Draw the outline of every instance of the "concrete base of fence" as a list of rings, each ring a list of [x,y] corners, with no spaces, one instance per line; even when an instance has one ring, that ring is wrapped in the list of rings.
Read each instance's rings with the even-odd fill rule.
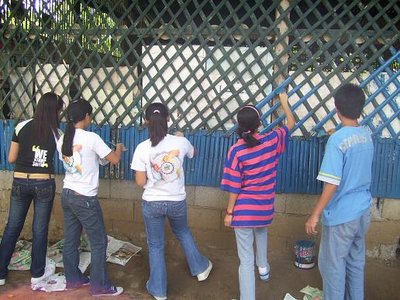
[[[116,180],[100,179],[99,195],[108,234],[120,239],[128,240],[138,245],[145,246],[146,242],[140,204],[142,190],[134,182],[123,180]],[[198,243],[212,249],[221,249],[235,247],[233,231],[223,225],[223,219],[226,206],[227,196],[224,192],[217,188],[197,186],[187,186],[187,194],[189,222]],[[276,212],[275,219],[269,230],[269,251],[277,251],[284,248],[293,249],[296,240],[306,238],[304,230],[304,224],[318,196],[302,194],[277,194],[276,199]],[[400,199],[381,199],[374,199],[373,208],[373,220],[367,238],[367,256],[382,259],[396,259],[396,251],[399,246],[400,232]],[[56,176],[57,188],[55,202],[50,226],[49,241],[55,241],[63,238],[63,215],[60,200],[63,175]],[[0,234],[2,234],[7,221],[12,178],[12,172],[6,171],[0,171]],[[20,238],[31,239],[31,225],[33,209],[31,208]],[[176,239],[168,238],[168,244],[173,246],[177,243]],[[172,236],[171,230],[167,228],[167,236]]]

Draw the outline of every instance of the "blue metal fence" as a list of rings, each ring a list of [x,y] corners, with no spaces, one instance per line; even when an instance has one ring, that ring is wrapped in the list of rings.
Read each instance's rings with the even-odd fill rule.
[[[307,139],[291,137],[286,150],[281,159],[278,167],[277,186],[277,193],[295,193],[318,194],[322,189],[322,183],[316,180],[317,175],[322,159],[327,139],[326,137],[314,137]],[[229,148],[236,140],[236,135],[226,136],[225,132],[219,131],[212,133],[205,131],[186,132],[185,135],[197,149],[197,154],[195,158],[187,160],[185,165],[186,185],[196,185],[217,187],[220,183],[224,161]],[[378,137],[374,137],[375,148],[373,170],[373,180],[371,188],[373,197],[400,198],[400,140]],[[127,147],[119,166],[115,167],[106,166],[101,168],[100,177],[104,178],[115,177],[128,180],[133,180],[133,172],[130,168],[130,164],[135,147],[148,137],[147,130],[133,127],[119,129],[119,136],[121,140]],[[0,123],[0,128],[3,133],[1,137],[0,166],[1,170],[12,170],[13,166],[6,161],[14,125],[13,121]],[[99,128],[92,126],[88,129],[100,135],[106,142],[110,142],[110,133],[113,129],[109,125]],[[57,174],[62,174],[63,170],[61,162],[56,158],[55,166]],[[118,168],[119,174],[115,176],[116,172],[114,168]],[[60,127],[65,129],[65,123]]]

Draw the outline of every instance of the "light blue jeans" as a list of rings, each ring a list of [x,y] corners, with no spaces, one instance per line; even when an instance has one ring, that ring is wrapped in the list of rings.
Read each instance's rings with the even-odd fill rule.
[[[191,274],[195,276],[205,271],[208,266],[208,259],[201,254],[198,249],[187,223],[187,211],[186,200],[181,201],[142,201],[142,211],[144,219],[147,237],[147,241],[149,253],[150,276],[146,286],[149,293],[154,296],[163,297],[167,297],[167,275],[164,250],[165,238],[165,219],[168,218],[172,230],[184,251]]]
[[[240,261],[239,272],[239,278],[240,300],[255,300],[255,278],[254,263],[256,263],[257,267],[267,267],[268,272],[270,268],[267,257],[268,232],[267,227],[261,227],[257,228],[234,228],[235,233],[238,255]],[[254,238],[256,243],[256,257],[254,254]]]
[[[362,216],[350,222],[334,226],[323,226],[319,254],[319,268],[323,281],[324,300],[339,300],[343,299],[350,300],[360,300],[364,299],[364,278],[365,256],[366,247],[365,246],[365,236],[369,228],[371,216],[369,211]]]

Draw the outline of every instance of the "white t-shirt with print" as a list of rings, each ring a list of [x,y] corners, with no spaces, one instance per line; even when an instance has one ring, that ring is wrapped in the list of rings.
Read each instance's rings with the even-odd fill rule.
[[[62,145],[64,136],[61,136],[57,143],[57,149],[59,153],[59,156],[63,163],[65,170],[64,187],[73,190],[78,193],[87,196],[96,196],[97,194],[99,182],[99,165],[102,159],[108,155],[112,151],[99,136],[95,133],[80,129],[76,129],[73,144],[73,155],[70,157],[64,157],[61,152]]]
[[[194,148],[188,140],[184,137],[167,134],[161,142],[153,148],[149,139],[141,143],[136,147],[131,164],[131,169],[138,171],[146,172],[147,176],[147,181],[144,187],[143,200],[150,201],[181,201],[186,198],[183,163],[185,156],[192,158],[194,154]]]

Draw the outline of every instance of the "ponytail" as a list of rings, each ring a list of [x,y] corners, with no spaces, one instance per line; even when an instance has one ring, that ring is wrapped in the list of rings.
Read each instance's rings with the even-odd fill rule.
[[[67,109],[67,124],[63,139],[63,142],[61,150],[62,154],[66,156],[73,156],[73,142],[75,134],[75,124],[81,121],[85,118],[87,114],[90,115],[92,114],[92,108],[91,104],[87,101],[80,98],[71,102]]]
[[[251,148],[260,144],[259,140],[257,140],[254,136],[255,131],[247,130],[248,131],[243,131],[243,128],[238,127],[240,128],[237,131],[237,133],[241,139],[242,138]]]
[[[66,156],[72,156],[73,154],[73,141],[75,133],[75,127],[73,123],[72,122],[68,122],[66,127],[63,139],[62,150],[62,154]]]
[[[260,144],[260,143],[254,136],[260,124],[260,114],[258,110],[255,106],[251,105],[247,105],[242,107],[239,112],[237,116],[238,126],[237,133],[251,148]]]
[[[160,143],[167,134],[168,132],[168,123],[167,125],[169,115],[167,107],[161,103],[153,103],[146,109],[145,116],[148,123],[149,132],[151,144],[152,148]]]

